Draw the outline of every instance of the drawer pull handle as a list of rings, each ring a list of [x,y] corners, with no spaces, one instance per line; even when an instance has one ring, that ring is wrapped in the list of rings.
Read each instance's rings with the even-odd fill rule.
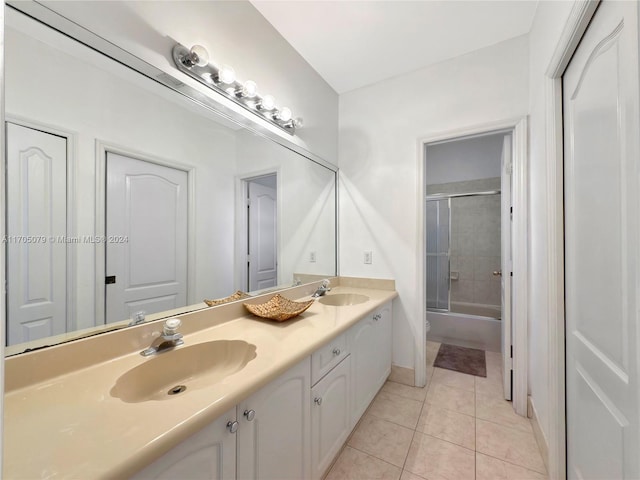
[[[320,397],[316,397],[314,400],[314,401],[319,407],[322,403],[322,398]]]
[[[255,417],[255,411],[253,410],[245,410],[243,414],[248,421],[252,421]]]
[[[230,421],[227,423],[227,427],[231,434],[232,433],[236,433],[238,429],[238,425],[239,425],[237,421]]]
[[[335,348],[333,351],[334,356],[336,356],[340,355],[341,351],[339,348]]]

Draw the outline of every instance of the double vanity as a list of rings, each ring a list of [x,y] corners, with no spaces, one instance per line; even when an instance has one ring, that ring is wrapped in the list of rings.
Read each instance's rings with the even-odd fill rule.
[[[145,357],[141,355],[162,332],[163,322],[153,322],[12,357],[6,359],[4,478],[264,478],[319,479],[327,471],[349,434],[389,375],[391,364],[391,302],[396,295],[393,281],[335,278],[332,290],[318,299],[305,313],[282,324],[259,319],[245,311],[242,301],[181,315],[184,345]],[[289,299],[307,300],[317,286],[314,282],[280,292]],[[249,299],[253,303],[264,303],[270,294]]]

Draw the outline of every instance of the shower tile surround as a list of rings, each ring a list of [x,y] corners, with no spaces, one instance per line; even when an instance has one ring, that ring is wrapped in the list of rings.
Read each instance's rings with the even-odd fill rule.
[[[459,303],[501,306],[501,288],[500,277],[494,276],[492,271],[501,270],[501,216],[500,195],[453,198],[451,202],[451,237],[450,242],[451,304]],[[492,178],[433,185],[427,185],[427,194],[444,193],[462,193],[500,190],[500,177]],[[455,305],[450,309],[455,312]]]

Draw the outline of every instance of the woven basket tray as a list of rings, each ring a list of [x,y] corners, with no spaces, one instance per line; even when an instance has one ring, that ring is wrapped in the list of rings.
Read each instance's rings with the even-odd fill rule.
[[[250,312],[259,317],[277,321],[284,321],[294,317],[300,314],[310,307],[314,302],[314,300],[303,302],[298,302],[292,301],[276,293],[268,302],[261,304],[252,304],[244,303],[244,305]]]
[[[204,301],[209,307],[225,304],[234,301],[248,298],[252,297],[250,295],[244,292],[238,290],[233,294],[227,297],[219,299],[213,300],[209,300],[205,299]]]

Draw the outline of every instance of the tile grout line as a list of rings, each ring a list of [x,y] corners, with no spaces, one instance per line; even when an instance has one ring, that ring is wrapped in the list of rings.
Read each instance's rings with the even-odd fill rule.
[[[497,457],[496,456],[479,451],[475,452],[478,453],[484,456],[489,457],[507,464],[515,466],[526,470],[540,475],[549,475],[546,473],[542,473],[529,467],[524,466],[520,464],[515,463],[512,461]]]

